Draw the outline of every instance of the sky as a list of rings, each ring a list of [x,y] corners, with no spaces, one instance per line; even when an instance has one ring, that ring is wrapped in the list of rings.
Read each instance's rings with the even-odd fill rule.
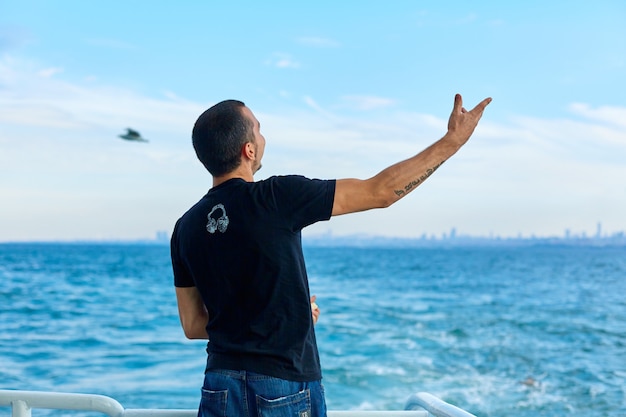
[[[305,234],[358,235],[407,237],[440,236],[455,229],[457,235],[517,237],[530,236],[596,235],[600,223],[603,236],[626,230],[626,4],[623,0],[494,2],[420,1],[213,2],[209,1],[0,1],[0,242],[69,240],[152,239],[158,230],[170,234],[176,220],[211,187],[211,177],[197,160],[190,142],[193,123],[205,109],[224,99],[242,99],[259,119],[267,145],[259,179],[285,174],[299,174],[314,178],[369,178],[390,165],[414,155],[444,135],[455,92],[461,94],[468,109],[486,97],[493,98],[471,140],[419,188],[390,208],[343,216],[311,226]],[[118,138],[130,126],[150,141],[138,144]]]

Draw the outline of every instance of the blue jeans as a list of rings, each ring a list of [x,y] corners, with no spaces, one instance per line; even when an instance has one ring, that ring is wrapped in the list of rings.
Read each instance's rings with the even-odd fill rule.
[[[205,376],[198,416],[205,417],[326,417],[326,407],[323,388],[321,381],[305,382],[290,381],[246,371],[220,370],[207,371]]]

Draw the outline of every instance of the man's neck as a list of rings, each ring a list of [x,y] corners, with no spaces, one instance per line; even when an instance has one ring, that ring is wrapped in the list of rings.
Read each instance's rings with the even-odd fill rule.
[[[253,174],[251,172],[244,170],[240,170],[238,169],[234,171],[219,177],[213,177],[213,188],[231,179],[240,178],[248,182],[254,182]]]

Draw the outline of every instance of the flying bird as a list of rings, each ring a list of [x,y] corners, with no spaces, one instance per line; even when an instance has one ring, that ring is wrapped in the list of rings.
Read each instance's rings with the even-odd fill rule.
[[[140,133],[137,131],[130,128],[126,128],[127,132],[125,134],[117,135],[121,138],[129,141],[148,142],[148,140],[142,137]]]

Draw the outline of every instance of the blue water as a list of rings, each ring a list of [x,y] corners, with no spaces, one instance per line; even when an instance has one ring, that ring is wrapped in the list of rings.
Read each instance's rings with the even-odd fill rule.
[[[322,313],[317,330],[328,405],[331,409],[402,409],[410,393],[428,391],[479,416],[626,416],[626,248],[563,247],[414,249],[306,248],[312,293],[316,293]],[[0,249],[0,388],[94,393],[112,396],[128,408],[197,408],[204,364],[204,342],[184,340],[178,319],[167,246],[147,245],[36,244],[1,244]],[[0,415],[8,415],[8,409],[0,407]]]

